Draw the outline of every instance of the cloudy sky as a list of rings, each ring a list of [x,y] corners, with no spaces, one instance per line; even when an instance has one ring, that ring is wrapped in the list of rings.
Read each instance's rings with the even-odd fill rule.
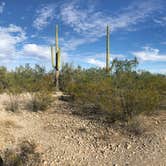
[[[60,45],[62,52],[62,61],[63,63],[67,62],[84,67],[103,67],[105,64],[105,31],[107,23],[111,28],[111,60],[116,57],[120,59],[131,59],[136,56],[140,62],[139,69],[148,70],[152,72],[166,73],[166,0],[82,0],[15,0],[0,0],[0,65],[6,66],[10,69],[23,64],[28,63],[33,65],[38,64],[45,65],[47,69],[51,69],[50,56],[50,50],[49,46],[54,43],[55,24],[59,24],[59,29]]]

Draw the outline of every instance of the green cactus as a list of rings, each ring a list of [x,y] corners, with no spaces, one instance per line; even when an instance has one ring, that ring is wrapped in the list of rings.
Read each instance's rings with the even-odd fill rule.
[[[52,66],[55,70],[55,81],[57,89],[60,87],[58,87],[59,85],[58,86],[59,82],[59,76],[60,64],[60,60],[61,54],[60,49],[58,45],[58,25],[56,25],[55,36],[55,47],[53,46],[51,46],[51,56]]]
[[[56,25],[55,38],[55,47],[54,46],[51,46],[51,59],[53,68],[55,68],[57,70],[61,69],[60,68],[60,60],[61,54],[60,49],[58,45],[58,25]],[[55,48],[55,52],[54,53],[54,48]]]
[[[106,72],[109,72],[110,70],[110,30],[108,25],[107,24],[106,33]]]
[[[55,68],[54,53],[54,48],[55,47],[51,46],[51,55],[52,67]]]

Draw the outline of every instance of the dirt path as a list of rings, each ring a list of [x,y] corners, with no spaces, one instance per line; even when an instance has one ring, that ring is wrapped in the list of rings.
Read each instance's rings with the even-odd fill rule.
[[[72,109],[67,102],[56,100],[51,109],[42,113],[33,113],[23,109],[17,113],[8,112],[4,110],[4,102],[8,100],[7,95],[0,95],[0,150],[2,150],[15,145],[24,139],[36,142],[38,151],[42,154],[42,162],[41,166],[71,165],[110,166],[128,166],[166,166],[166,160],[165,158],[166,154],[166,113],[163,111],[160,115],[151,117],[147,121],[147,125],[150,129],[141,137],[128,136],[112,128],[106,128],[90,120],[71,115]]]

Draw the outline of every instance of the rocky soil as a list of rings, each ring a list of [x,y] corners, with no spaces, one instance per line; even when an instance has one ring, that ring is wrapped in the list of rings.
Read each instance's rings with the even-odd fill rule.
[[[0,95],[0,151],[3,152],[6,148],[10,148],[17,145],[22,140],[34,141],[37,146],[37,151],[40,152],[42,160],[40,166],[70,166],[68,165],[93,166],[166,166],[166,111],[162,111],[157,115],[142,118],[142,122],[146,130],[142,136],[136,136],[124,132],[115,125],[107,126],[99,124],[92,120],[72,114],[74,108],[69,105],[69,103],[56,99],[60,94],[54,95],[55,101],[50,109],[44,112],[33,113],[25,110],[23,104],[27,99],[27,95],[22,95],[20,101],[21,108],[20,111],[16,113],[8,112],[4,109],[5,105],[3,104],[9,100],[6,94]]]

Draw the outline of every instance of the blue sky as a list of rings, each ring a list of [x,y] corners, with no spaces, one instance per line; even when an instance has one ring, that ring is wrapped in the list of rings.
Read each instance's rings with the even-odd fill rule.
[[[32,65],[39,64],[44,66],[48,69],[51,69],[50,54],[50,50],[49,46],[54,43],[55,24],[59,24],[59,29],[60,45],[62,52],[62,61],[63,63],[67,62],[84,67],[105,67],[105,33],[107,23],[111,28],[111,62],[113,58],[124,59],[131,59],[136,56],[140,62],[139,69],[144,70],[148,70],[152,72],[162,73],[166,74],[166,0],[91,0],[33,0],[29,1],[25,0],[16,0],[12,1],[6,0],[0,0],[0,65],[6,66],[10,69],[23,64],[28,63]]]

